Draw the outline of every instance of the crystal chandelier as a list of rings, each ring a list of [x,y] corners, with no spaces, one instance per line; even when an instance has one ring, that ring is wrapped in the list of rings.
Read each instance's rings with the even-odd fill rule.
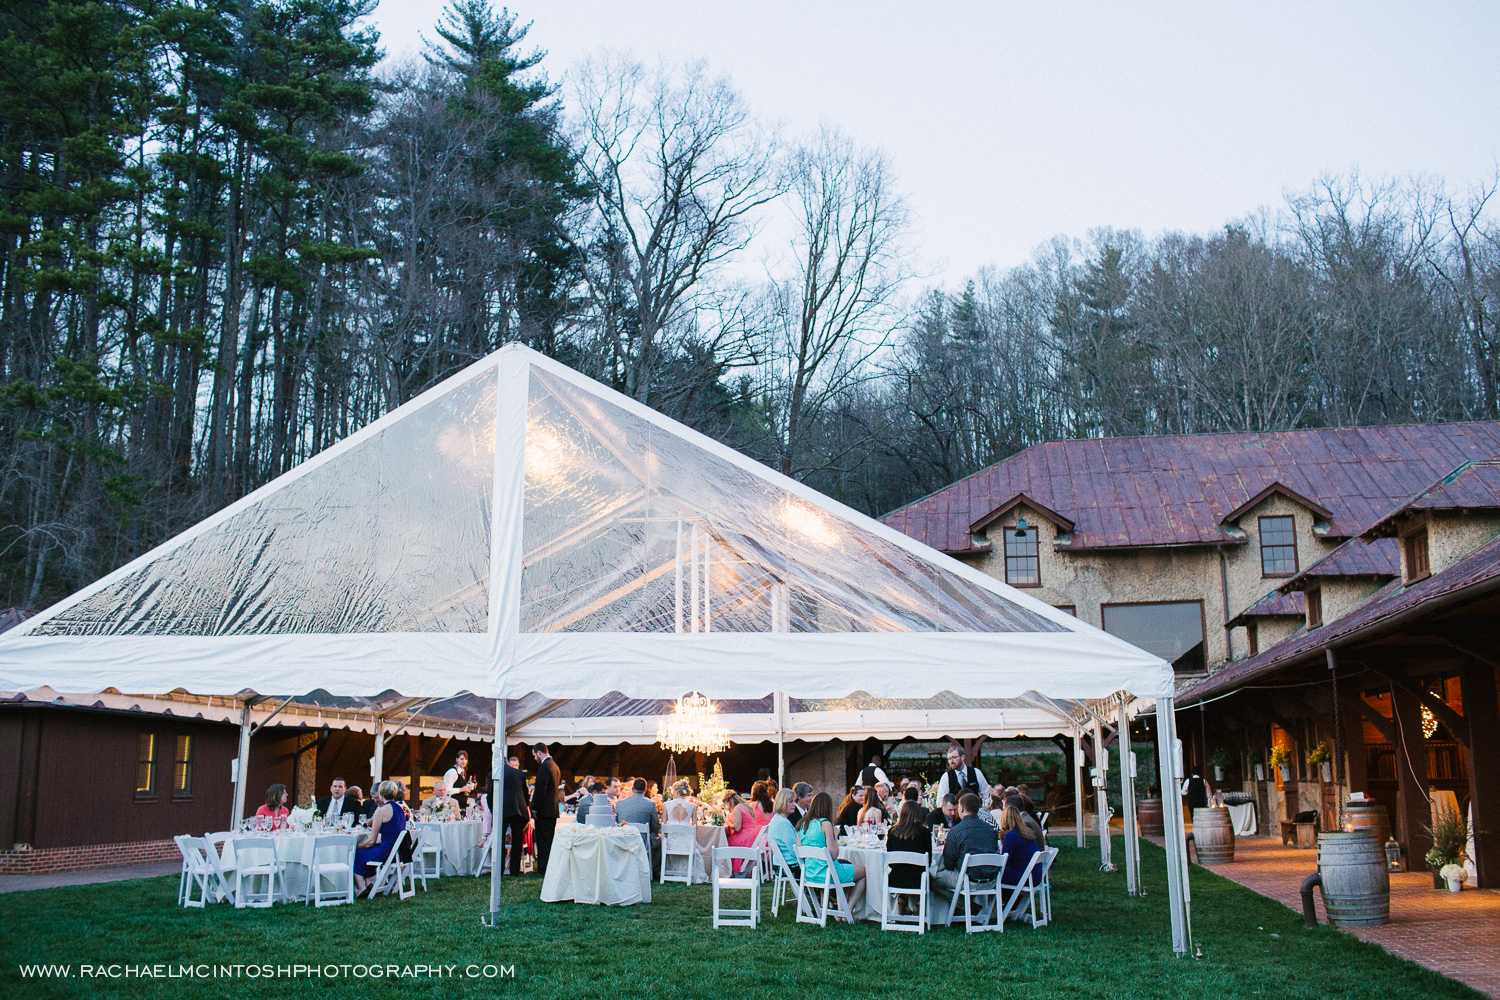
[[[1431,739],[1437,730],[1438,721],[1434,714],[1428,706],[1424,704],[1421,709],[1423,737],[1426,739]]]
[[[707,755],[721,752],[727,748],[729,742],[727,730],[717,723],[715,707],[709,699],[694,692],[677,700],[673,713],[663,718],[658,727],[658,741],[668,750],[674,752],[700,752]]]

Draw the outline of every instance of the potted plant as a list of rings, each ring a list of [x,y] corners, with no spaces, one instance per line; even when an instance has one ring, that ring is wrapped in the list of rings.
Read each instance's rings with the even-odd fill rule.
[[[1332,772],[1331,753],[1326,741],[1321,741],[1307,753],[1306,759],[1309,764],[1315,764],[1319,766],[1321,778],[1326,783],[1331,782],[1333,777]]]
[[[1260,781],[1265,780],[1264,764],[1261,755],[1258,751],[1252,751],[1247,754],[1247,764],[1253,768],[1255,780]]]
[[[1290,749],[1284,746],[1276,746],[1271,751],[1269,757],[1270,764],[1279,769],[1280,775],[1283,782],[1291,781],[1291,766],[1293,759]]]
[[[1232,757],[1224,747],[1218,747],[1209,758],[1209,763],[1213,770],[1215,782],[1222,782],[1224,778],[1224,769],[1232,764]]]
[[[1425,859],[1433,875],[1435,889],[1445,888],[1443,870],[1450,866],[1462,866],[1466,856],[1468,830],[1465,820],[1453,810],[1444,810],[1440,812],[1435,810],[1433,823],[1425,828],[1432,840],[1433,847],[1427,852]]]
[[[1446,883],[1450,892],[1460,892],[1464,883],[1468,877],[1467,869],[1463,865],[1455,863],[1450,863],[1443,866],[1438,873]]]

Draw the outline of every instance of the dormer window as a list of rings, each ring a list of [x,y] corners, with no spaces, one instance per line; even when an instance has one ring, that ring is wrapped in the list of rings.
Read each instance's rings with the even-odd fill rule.
[[[1319,627],[1323,624],[1323,618],[1320,589],[1314,588],[1305,591],[1306,621],[1308,629]]]
[[[1005,580],[1008,585],[1020,587],[1040,587],[1038,528],[1028,525],[1023,516],[1014,528],[1005,528],[1004,533],[1005,559]]]
[[[1295,575],[1298,570],[1298,562],[1295,531],[1295,518],[1291,516],[1267,516],[1259,519],[1261,553],[1263,577],[1285,577]]]
[[[1430,575],[1430,565],[1427,527],[1422,527],[1405,535],[1403,541],[1404,558],[1407,584],[1414,583],[1426,578]]]

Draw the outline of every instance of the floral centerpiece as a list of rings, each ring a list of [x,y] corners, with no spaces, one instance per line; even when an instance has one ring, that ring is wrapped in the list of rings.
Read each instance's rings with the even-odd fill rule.
[[[1467,855],[1468,824],[1455,810],[1443,810],[1435,812],[1432,824],[1424,829],[1432,839],[1433,847],[1425,854],[1425,859],[1434,876],[1434,888],[1442,888],[1441,881],[1448,878],[1447,869],[1455,867],[1462,871]]]
[[[291,809],[286,821],[292,830],[307,830],[313,823],[315,818],[319,815],[316,808],[299,806]]]

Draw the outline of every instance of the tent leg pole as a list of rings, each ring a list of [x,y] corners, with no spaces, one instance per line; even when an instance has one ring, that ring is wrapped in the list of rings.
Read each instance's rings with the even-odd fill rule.
[[[786,698],[784,692],[776,692],[774,700],[776,709],[777,729],[777,785],[778,789],[785,787],[784,736],[784,709]]]
[[[1178,748],[1176,733],[1174,700],[1170,697],[1157,699],[1157,744],[1163,804],[1164,827],[1173,951],[1178,956],[1188,954],[1191,934],[1187,898],[1186,848],[1176,763]]]
[[[1073,735],[1073,774],[1075,790],[1075,820],[1076,846],[1081,849],[1086,845],[1084,818],[1084,801],[1083,782],[1086,772],[1082,750],[1081,732],[1075,731]]]
[[[1094,724],[1094,736],[1095,758],[1098,783],[1095,788],[1096,812],[1100,842],[1101,871],[1112,871],[1116,870],[1112,862],[1112,846],[1109,825],[1110,821],[1107,791],[1107,769],[1108,760],[1102,734],[1103,723],[1097,720]]]
[[[1128,712],[1123,699],[1118,710],[1118,741],[1120,749],[1120,763],[1127,891],[1131,895],[1139,895],[1138,852],[1134,780],[1134,764],[1130,748]]]
[[[493,928],[498,926],[501,895],[501,882],[505,859],[503,845],[504,828],[503,809],[504,802],[503,791],[505,759],[508,746],[506,736],[506,701],[503,696],[496,699],[494,738],[492,754],[491,789],[492,843],[489,917],[486,926]],[[516,843],[512,850],[519,850],[522,846]]]
[[[385,735],[385,719],[377,717],[375,724],[375,742],[374,751],[371,761],[371,785],[372,791],[383,780]]]
[[[238,830],[240,823],[244,816],[245,798],[251,731],[251,703],[248,699],[243,706],[240,730],[232,815],[229,830],[233,831]]]

